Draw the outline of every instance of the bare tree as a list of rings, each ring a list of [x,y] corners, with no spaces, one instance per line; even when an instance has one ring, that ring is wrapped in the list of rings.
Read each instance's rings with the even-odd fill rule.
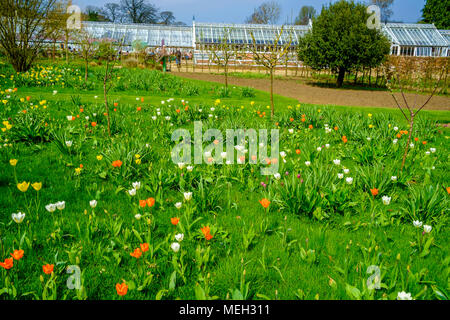
[[[144,0],[121,0],[120,5],[121,11],[125,18],[133,23],[156,23],[158,18],[158,11],[156,7],[152,4],[148,3]]]
[[[161,11],[159,19],[160,19],[160,23],[164,25],[171,25],[175,23],[175,17],[171,11]]]
[[[303,6],[300,10],[299,14],[295,21],[295,25],[308,25],[310,19],[314,18],[316,15],[316,11],[314,7],[312,6]]]
[[[231,44],[230,37],[231,30],[228,28],[223,28],[223,35],[219,38],[219,42],[216,46],[211,46],[212,50],[211,49],[212,59],[216,64],[224,69],[225,81],[225,88],[228,89],[228,69],[230,60],[234,55],[233,45]]]
[[[95,39],[91,38],[90,34],[84,30],[80,30],[76,37],[76,38],[78,45],[79,43],[81,56],[85,63],[85,82],[87,82],[88,78],[88,69],[90,60],[91,60],[97,51],[98,47],[97,43]]]
[[[258,7],[256,8],[251,16],[247,18],[246,23],[257,24],[275,24],[279,20],[281,11],[281,6],[277,2],[273,1],[268,1],[263,3]]]
[[[288,53],[293,41],[293,33],[291,29],[289,33],[288,41],[280,45],[283,33],[284,33],[284,25],[278,34],[278,32],[274,35],[274,39],[269,42],[272,43],[268,45],[267,44],[265,48],[261,48],[259,44],[258,46],[252,31],[251,33],[252,41],[252,45],[248,46],[253,55],[253,57],[257,64],[261,65],[269,71],[270,75],[270,84],[271,106],[271,116],[275,115],[274,114],[273,89],[273,78],[275,67],[283,62],[283,57]]]
[[[370,0],[370,3],[376,5],[380,8],[381,12],[381,21],[387,23],[387,22],[393,13],[393,12],[390,8],[394,1],[395,0]]]
[[[112,22],[120,22],[121,13],[120,10],[120,5],[116,3],[106,3],[102,9],[101,10],[102,15],[108,20]]]
[[[54,10],[56,0],[2,0],[0,7],[0,45],[2,50],[13,67],[18,72],[25,72],[29,69],[37,56],[39,51],[42,47],[45,39],[48,39],[51,32],[48,21],[49,14]]]
[[[397,106],[408,123],[409,125],[408,136],[408,140],[405,147],[402,163],[400,171],[403,171],[405,164],[408,152],[410,147],[412,135],[414,127],[414,122],[415,118],[420,111],[425,107],[436,93],[443,78],[446,79],[448,74],[449,64],[447,63],[442,69],[434,88],[432,92],[424,103],[415,112],[415,106],[410,105],[407,100],[403,90],[400,77],[397,72],[397,80],[404,105],[402,106],[395,95],[388,80],[387,86]],[[384,68],[385,77],[388,78],[388,72]],[[441,90],[443,90],[446,86],[446,81],[444,80],[444,84]],[[395,78],[395,71],[394,76]]]

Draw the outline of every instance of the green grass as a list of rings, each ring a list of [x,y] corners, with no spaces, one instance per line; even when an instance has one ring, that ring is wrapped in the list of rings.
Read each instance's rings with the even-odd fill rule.
[[[155,84],[166,80],[168,93],[152,87],[147,90],[115,90],[109,97],[110,103],[118,101],[117,111],[111,111],[113,137],[108,137],[99,80],[95,80],[92,90],[56,87],[19,87],[1,108],[1,119],[10,121],[12,128],[1,133],[0,200],[0,261],[4,261],[14,249],[24,249],[24,257],[8,271],[1,268],[0,299],[119,299],[114,286],[124,281],[130,286],[125,299],[232,299],[395,299],[400,291],[410,292],[415,299],[448,299],[449,242],[448,213],[448,131],[435,128],[436,121],[448,121],[447,113],[435,111],[424,112],[417,121],[413,137],[419,138],[408,156],[404,172],[399,172],[406,136],[393,145],[397,132],[393,128],[408,129],[395,109],[302,105],[298,108],[295,100],[277,96],[275,118],[271,119],[267,108],[268,94],[255,90],[253,97],[242,97],[240,88],[231,91],[230,97],[220,97],[215,83],[188,81],[200,94],[184,97],[176,95],[180,79],[156,74]],[[171,141],[172,131],[185,127],[192,133],[194,120],[202,120],[204,128],[217,128],[222,132],[230,128],[281,129],[280,151],[287,152],[285,164],[280,157],[280,180],[259,174],[261,165],[216,165],[196,164],[191,172],[171,162],[170,153],[175,143]],[[82,290],[68,290],[66,267],[77,264],[81,271]],[[367,289],[368,267],[374,265],[380,268],[381,289]],[[21,181],[42,182],[43,188],[38,192],[31,187],[23,194],[15,185]],[[129,254],[145,241],[151,248],[137,260]],[[424,234],[411,224],[414,219],[434,227],[430,234]],[[175,233],[185,233],[178,253],[170,249]],[[48,213],[45,205],[65,200],[65,210]],[[354,181],[350,186],[337,177],[345,165]],[[19,211],[27,213],[24,222],[17,224],[11,220],[11,214]],[[139,199],[155,198],[154,207],[140,208]],[[142,184],[133,198],[126,192],[136,180]],[[50,276],[42,272],[43,264],[55,264],[54,274]],[[213,239],[207,241],[199,229],[209,225]],[[272,201],[266,212],[259,202],[263,197]],[[182,200],[185,191],[193,191],[192,201]],[[390,205],[383,205],[381,198],[385,194],[392,198]],[[171,217],[182,218],[177,227],[170,224]],[[325,134],[325,124],[339,129]],[[115,160],[124,161],[119,169],[110,164]],[[369,189],[379,188],[379,194],[373,198]],[[99,201],[95,209],[88,205],[92,199]],[[18,159],[17,167],[10,166],[9,159]],[[190,101],[186,112],[180,99]],[[74,121],[68,121],[66,115],[80,116]],[[333,165],[333,159],[341,159],[341,166]],[[19,101],[26,96],[31,96],[31,102]],[[183,202],[180,210],[174,207],[175,202]],[[399,176],[397,183],[390,180],[391,175]],[[432,146],[437,152],[424,155]],[[99,68],[93,70],[93,75],[102,74]],[[136,97],[145,97],[145,102],[136,101]],[[162,114],[153,120],[158,108]],[[70,148],[64,144],[69,140],[73,142]],[[31,109],[29,102],[40,107]],[[133,71],[147,76],[146,71]],[[344,134],[348,143],[341,142]]]

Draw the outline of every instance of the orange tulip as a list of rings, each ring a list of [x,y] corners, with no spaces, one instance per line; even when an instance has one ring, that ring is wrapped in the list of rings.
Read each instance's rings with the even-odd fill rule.
[[[155,199],[152,197],[151,197],[147,199],[146,202],[149,207],[152,207],[155,203]]]
[[[0,262],[0,266],[7,270],[11,269],[13,266],[13,258],[7,258],[3,261],[5,262]]]
[[[338,131],[338,127],[336,125],[334,128],[335,131]]]
[[[177,225],[178,224],[180,219],[177,217],[172,217],[174,218],[170,218],[171,222],[173,225]]]
[[[141,107],[137,107],[137,111],[141,111]]]
[[[259,201],[262,206],[266,209],[269,207],[270,203],[270,201],[268,199],[264,198],[263,199]]]
[[[125,296],[127,294],[128,288],[128,287],[125,282],[121,284],[117,283],[116,286],[116,290],[118,295],[121,296]]]
[[[294,120],[295,119],[291,117],[289,120],[291,121],[289,122],[293,122]]]
[[[205,226],[201,228],[201,231],[205,236],[210,233],[210,228],[209,226]]]
[[[309,129],[313,129],[313,125],[310,124],[309,127]]]
[[[447,187],[446,190],[449,195],[450,193],[450,187]]]
[[[425,145],[427,144],[427,141],[423,141],[422,144]]]
[[[344,136],[342,137],[343,143],[347,143],[347,141],[348,141],[346,136]]]
[[[208,241],[212,239],[213,237],[214,236],[209,233],[205,235],[205,239]]]
[[[373,196],[374,196],[378,195],[379,191],[377,188],[373,188],[375,189],[370,189],[371,192]]]
[[[41,268],[43,268],[43,272],[46,274],[48,274],[48,275],[53,273],[54,267],[54,265],[52,264],[49,264],[45,265]]]
[[[122,161],[118,160],[116,160],[112,162],[112,166],[115,167],[121,167],[122,163]]]
[[[23,257],[24,253],[24,251],[22,250],[14,250],[13,254],[12,252],[11,255],[15,260],[19,260]]]
[[[142,243],[144,244],[140,244],[141,251],[144,252],[148,251],[149,249],[149,244],[147,243]]]
[[[304,122],[307,120],[304,118],[302,118],[301,121]]]
[[[141,98],[141,102],[144,102],[144,98]]]
[[[141,257],[142,255],[142,251],[138,248],[137,248],[133,251],[135,252],[130,253],[130,257],[131,256],[137,259]]]
[[[118,105],[118,103],[116,102],[114,102],[114,107],[117,107]]]
[[[96,122],[91,122],[92,127],[94,127],[98,124]]]
[[[179,113],[180,113],[180,109],[176,109],[176,112]]]
[[[301,152],[300,149],[296,149],[296,153],[298,156]]]
[[[145,200],[139,200],[139,206],[142,206],[140,207],[145,208],[146,204],[147,206],[147,201]]]
[[[413,139],[416,141],[416,143],[419,139],[417,137]]]

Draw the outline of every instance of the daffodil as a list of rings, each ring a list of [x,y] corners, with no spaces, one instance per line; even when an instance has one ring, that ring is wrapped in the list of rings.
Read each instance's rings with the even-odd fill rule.
[[[16,165],[18,161],[17,159],[12,159],[9,161],[11,166],[16,166]]]

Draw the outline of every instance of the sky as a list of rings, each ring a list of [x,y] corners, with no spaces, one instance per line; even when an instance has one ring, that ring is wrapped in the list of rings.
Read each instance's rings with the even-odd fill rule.
[[[199,22],[234,23],[244,23],[245,19],[252,14],[254,8],[258,7],[265,0],[158,0],[150,0],[149,2],[155,4],[160,10],[173,12],[177,20],[192,26],[192,19],[195,15],[195,20]],[[411,23],[415,23],[421,19],[421,12],[426,0],[395,0],[392,7],[393,13],[391,20],[398,22]],[[313,5],[319,13],[323,5],[335,1],[331,0],[275,0],[282,6],[282,11],[279,23],[281,24],[287,22],[294,21],[300,9],[304,5]],[[106,3],[111,2],[119,3],[119,0],[73,0],[73,4],[80,6],[83,10],[88,5],[102,6]],[[361,2],[369,2],[366,0],[361,0]]]

